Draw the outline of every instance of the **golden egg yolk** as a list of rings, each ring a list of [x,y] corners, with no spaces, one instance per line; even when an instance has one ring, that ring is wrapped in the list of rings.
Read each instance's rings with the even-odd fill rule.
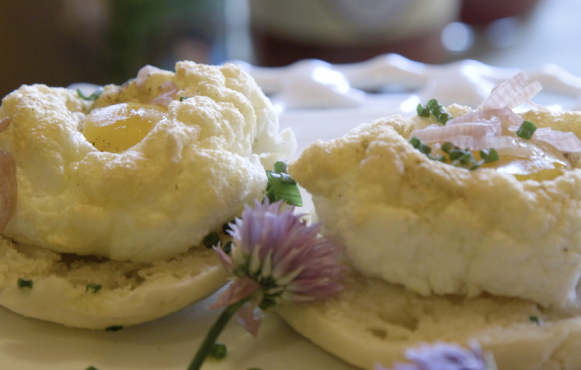
[[[548,144],[537,142],[523,141],[518,142],[520,150],[514,150],[510,148],[497,150],[499,156],[499,160],[492,162],[482,164],[479,168],[490,168],[495,169],[501,173],[512,174],[517,180],[522,181],[530,179],[537,181],[552,180],[563,174],[564,171],[571,168],[567,159],[557,150]],[[433,155],[443,155],[448,159],[448,156],[439,148],[433,151]],[[480,151],[471,151],[476,161],[481,161]],[[446,163],[450,163],[449,159]]]
[[[87,140],[96,148],[101,151],[116,153],[122,152],[132,147],[140,142],[153,128],[157,123],[166,117],[166,110],[162,107],[136,103],[122,103],[106,107],[94,109],[85,119],[82,123],[81,131]]]

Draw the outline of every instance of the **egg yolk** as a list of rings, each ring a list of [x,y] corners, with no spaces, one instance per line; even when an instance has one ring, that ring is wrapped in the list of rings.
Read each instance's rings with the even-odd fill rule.
[[[122,152],[132,147],[140,142],[153,128],[157,123],[166,117],[166,110],[162,107],[136,103],[122,103],[106,107],[94,109],[85,119],[82,124],[81,131],[87,140],[96,148],[101,151],[116,153]]]
[[[518,144],[520,150],[515,150],[511,148],[497,150],[499,155],[499,160],[492,162],[482,164],[479,168],[490,168],[495,169],[499,172],[514,175],[517,180],[522,181],[530,179],[537,181],[552,180],[561,175],[571,167],[567,159],[557,150],[548,144],[520,141]],[[481,161],[480,151],[471,151],[476,161]],[[448,158],[439,148],[433,151],[433,155],[443,155]]]

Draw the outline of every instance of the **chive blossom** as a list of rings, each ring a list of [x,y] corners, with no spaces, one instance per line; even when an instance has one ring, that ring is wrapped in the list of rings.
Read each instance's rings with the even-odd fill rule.
[[[219,236],[216,232],[212,232],[206,236],[203,240],[203,243],[206,248],[213,248],[213,247],[218,245],[221,241],[220,237]]]
[[[102,287],[102,285],[101,284],[97,284],[91,283],[86,285],[86,292],[88,292],[97,293]]]
[[[33,279],[27,280],[20,278],[17,281],[17,286],[20,288],[27,288],[32,289],[33,287]]]
[[[87,96],[79,89],[77,89],[77,93],[79,97],[85,100],[91,101],[95,101],[103,92],[103,88],[101,87],[100,87],[96,89],[91,95]]]
[[[217,360],[221,360],[225,358],[227,354],[227,349],[226,345],[218,343],[215,343],[210,350],[208,354],[208,356]]]
[[[123,329],[123,326],[119,325],[115,325],[106,328],[105,331],[114,332],[115,332],[119,331]]]
[[[519,137],[527,140],[532,138],[533,135],[537,128],[537,126],[531,122],[525,120],[521,125],[517,131],[514,133]]]

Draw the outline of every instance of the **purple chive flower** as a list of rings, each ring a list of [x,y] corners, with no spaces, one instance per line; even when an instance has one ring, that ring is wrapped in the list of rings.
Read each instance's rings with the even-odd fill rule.
[[[215,248],[224,266],[233,276],[233,281],[211,307],[215,308],[227,306],[245,299],[249,299],[237,313],[238,321],[253,335],[257,334],[259,322],[254,319],[253,312],[255,308],[269,309],[283,303],[312,301],[317,298],[331,296],[343,289],[339,282],[346,267],[338,263],[339,248],[326,237],[318,237],[320,225],[316,224],[308,226],[302,219],[284,206],[282,202],[260,204],[257,200],[254,208],[246,206],[241,219],[237,219],[231,227],[230,233],[234,239],[230,257],[219,248]]]
[[[481,348],[477,342],[474,341],[470,343],[470,348],[465,348],[459,345],[453,343],[437,342],[431,345],[425,343],[416,348],[406,349],[405,356],[412,363],[396,363],[392,370],[496,370],[496,366],[492,356],[488,354],[484,354]],[[388,370],[380,365],[376,365],[374,370]]]

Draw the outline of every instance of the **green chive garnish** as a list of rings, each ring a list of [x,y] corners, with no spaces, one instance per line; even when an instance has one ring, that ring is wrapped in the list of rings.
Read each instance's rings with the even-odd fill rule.
[[[212,247],[219,245],[217,244],[221,242],[221,240],[219,236],[216,232],[212,232],[206,236],[203,240],[203,243],[206,248],[214,248]]]
[[[33,281],[32,279],[28,280],[25,280],[21,278],[20,277],[17,281],[17,286],[20,288],[27,288],[32,289],[33,287]]]
[[[228,234],[228,231],[231,230],[230,223],[234,223],[234,220],[231,221],[226,223],[222,225],[222,230],[224,234]]]
[[[530,316],[529,318],[529,322],[530,321],[535,324],[540,325],[540,319],[538,317],[534,316]]]
[[[423,105],[420,103],[419,102],[416,111],[417,109],[417,114],[422,117],[429,117],[430,115],[430,107],[427,105]]]
[[[98,369],[97,368],[93,366],[90,366],[85,369],[86,370],[100,370]]]
[[[226,345],[217,343],[215,343],[208,354],[208,356],[217,360],[221,360],[225,358],[227,354],[227,350]]]
[[[427,102],[427,106],[429,107],[431,112],[435,117],[440,124],[445,125],[447,121],[453,118],[453,116],[445,110],[445,108],[436,100],[438,99],[432,99]]]
[[[499,160],[499,155],[497,151],[493,148],[489,148],[491,149],[484,149],[480,151],[480,155],[483,160],[487,163],[494,162]]]
[[[453,143],[451,142],[446,142],[441,146],[442,151],[449,154],[451,150],[453,150],[455,147]]]
[[[97,293],[102,287],[102,285],[100,284],[95,284],[91,283],[86,285],[86,292],[88,292]]]
[[[97,99],[103,92],[103,88],[101,87],[100,87],[97,89],[89,96],[84,95],[84,93],[79,89],[77,89],[77,92],[78,96],[85,100],[93,101]]]
[[[179,98],[180,102],[181,102],[191,97],[188,97],[180,96],[180,100]]]
[[[227,242],[224,246],[223,249],[223,250],[226,254],[230,254],[231,253],[232,241]]]
[[[106,328],[105,331],[107,331],[114,332],[119,331],[123,329],[123,326],[119,325],[115,325],[117,326],[111,326]]]
[[[429,159],[437,161],[444,162],[446,161],[445,157],[441,156],[435,156],[431,154],[431,147],[423,142],[422,140],[415,136],[413,138],[409,140],[409,142],[414,148],[419,150],[422,153],[426,155]]]
[[[525,139],[530,140],[537,128],[537,126],[531,122],[525,120],[521,125],[517,131],[514,133],[519,137]]]
[[[274,171],[266,171],[268,182],[266,191],[266,195],[271,203],[282,200],[288,204],[300,207],[302,204],[302,200],[298,186],[295,180],[290,177],[287,172],[287,167],[286,163],[280,161],[275,163],[274,167]]]

